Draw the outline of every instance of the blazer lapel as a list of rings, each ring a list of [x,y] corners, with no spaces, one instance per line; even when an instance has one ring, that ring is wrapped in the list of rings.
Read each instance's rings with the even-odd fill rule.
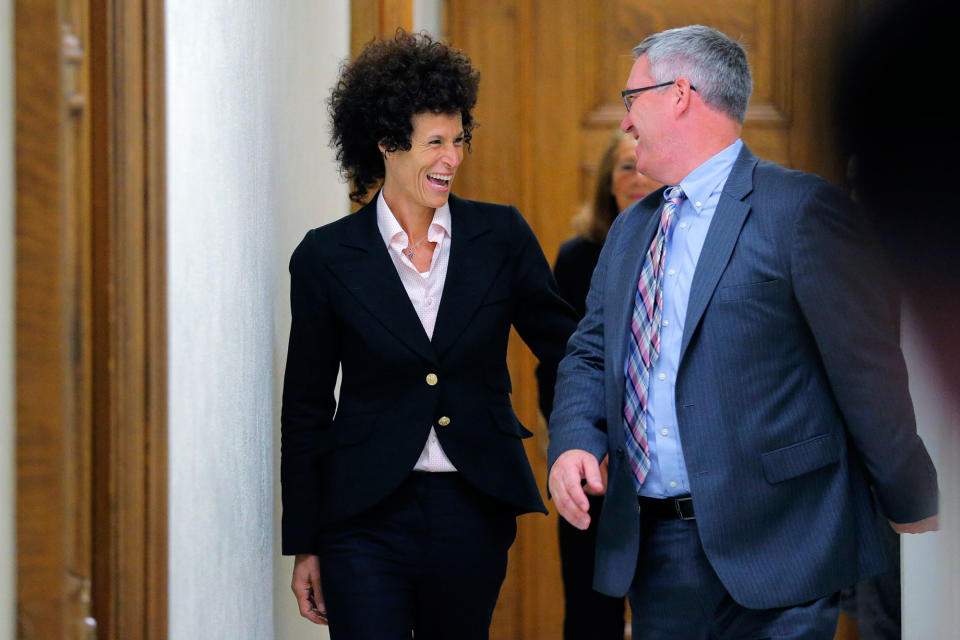
[[[449,199],[451,211],[451,243],[449,263],[432,341],[435,352],[441,357],[452,346],[475,315],[487,289],[502,266],[502,251],[498,251],[492,240],[492,228],[488,220],[475,204],[452,195]]]
[[[384,328],[416,353],[433,363],[437,362],[436,355],[417,314],[402,283],[377,226],[375,197],[368,204],[352,215],[354,224],[346,226],[340,240],[342,255],[331,259],[329,263],[334,274],[368,312],[382,324]]]
[[[604,308],[609,310],[605,320],[607,360],[612,364],[613,388],[620,399],[618,403],[622,407],[622,396],[625,386],[624,371],[627,343],[627,330],[630,325],[640,271],[648,249],[656,231],[660,216],[660,210],[663,205],[662,188],[635,205],[633,209],[619,215],[626,217],[622,231],[617,235],[617,245],[613,250],[607,269],[608,279],[604,301]]]
[[[679,360],[682,362],[685,352],[719,280],[729,261],[743,225],[750,211],[750,205],[743,200],[753,191],[753,172],[758,160],[744,144],[725,185],[704,242],[691,285]]]

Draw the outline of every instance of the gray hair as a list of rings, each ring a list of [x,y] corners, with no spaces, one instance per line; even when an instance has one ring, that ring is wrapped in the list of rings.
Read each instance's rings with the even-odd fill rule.
[[[744,47],[716,29],[700,25],[693,25],[663,31],[649,36],[632,50],[635,58],[646,55],[653,80],[657,83],[673,81],[681,77],[686,78],[696,89],[707,105],[726,114],[738,122],[743,123],[752,89],[751,74]]]

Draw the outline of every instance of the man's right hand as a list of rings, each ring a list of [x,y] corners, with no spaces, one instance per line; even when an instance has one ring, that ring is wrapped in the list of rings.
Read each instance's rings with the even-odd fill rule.
[[[565,452],[558,457],[551,468],[548,483],[553,500],[559,512],[570,524],[579,529],[584,530],[589,526],[590,520],[588,499],[581,481],[586,479],[586,487],[591,494],[601,494],[605,489],[597,458],[585,450],[573,449]]]
[[[301,615],[316,624],[327,625],[327,616],[320,583],[320,564],[318,556],[309,554],[298,554],[295,558],[295,562],[291,587],[296,597]]]

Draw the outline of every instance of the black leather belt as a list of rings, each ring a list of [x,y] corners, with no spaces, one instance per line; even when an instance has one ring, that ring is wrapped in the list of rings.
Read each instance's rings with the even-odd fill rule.
[[[660,499],[638,496],[639,511],[642,516],[653,519],[662,520],[678,519],[683,520],[695,520],[694,505],[690,496],[675,498]]]

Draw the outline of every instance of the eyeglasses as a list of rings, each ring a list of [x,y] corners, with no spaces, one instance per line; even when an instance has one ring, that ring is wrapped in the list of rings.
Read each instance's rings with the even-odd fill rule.
[[[627,111],[629,114],[632,104],[639,93],[649,90],[673,85],[677,80],[672,81],[634,89],[622,90],[621,95]],[[696,90],[694,86],[690,85],[691,90]]]

